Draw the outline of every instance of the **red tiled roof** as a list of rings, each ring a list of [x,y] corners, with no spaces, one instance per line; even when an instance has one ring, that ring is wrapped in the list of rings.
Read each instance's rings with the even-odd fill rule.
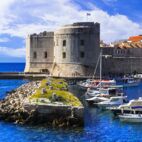
[[[142,39],[142,35],[138,36],[135,36],[129,37],[128,41],[137,42],[141,41]]]

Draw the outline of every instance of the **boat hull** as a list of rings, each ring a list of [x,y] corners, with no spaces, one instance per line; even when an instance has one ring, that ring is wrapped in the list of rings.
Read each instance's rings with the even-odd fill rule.
[[[135,116],[131,115],[119,115],[120,121],[125,122],[139,123],[142,123],[142,116],[140,115],[133,115]]]

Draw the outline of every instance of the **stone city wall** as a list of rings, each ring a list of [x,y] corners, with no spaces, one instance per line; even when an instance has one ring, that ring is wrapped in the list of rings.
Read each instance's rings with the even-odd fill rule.
[[[113,74],[120,75],[118,74],[123,74],[138,73],[142,73],[142,56],[141,58],[142,53],[142,49],[140,48],[123,49],[111,48],[112,49],[107,48],[109,49],[103,49],[103,54],[106,55],[110,55],[112,56],[107,58],[103,57],[103,73],[104,75]]]
[[[107,59],[104,61],[103,62],[103,74],[106,75],[113,74],[111,75],[115,74],[118,75],[125,74],[138,73],[142,73],[142,59],[136,58],[113,58],[111,59]]]

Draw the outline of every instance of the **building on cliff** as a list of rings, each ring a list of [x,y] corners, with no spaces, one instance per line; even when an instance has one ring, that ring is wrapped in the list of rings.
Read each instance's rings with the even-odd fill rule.
[[[96,65],[100,50],[100,25],[99,23],[89,22],[78,22],[80,23],[75,23],[61,27],[61,28],[54,32],[45,32],[38,34],[33,34],[28,36],[26,40],[26,63],[25,72],[45,72],[54,76],[86,76],[93,75],[94,70]]]

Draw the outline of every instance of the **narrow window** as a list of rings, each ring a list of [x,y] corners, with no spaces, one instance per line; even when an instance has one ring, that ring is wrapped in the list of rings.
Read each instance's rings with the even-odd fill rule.
[[[56,46],[58,46],[58,39],[56,39]]]
[[[66,58],[66,52],[63,52],[62,54],[63,58]]]
[[[82,50],[80,53],[80,57],[83,58],[85,57],[85,54]]]
[[[33,54],[33,58],[36,59],[37,57],[37,53],[35,51]]]
[[[80,40],[80,45],[83,46],[84,46],[84,40]]]
[[[63,40],[63,46],[66,46],[66,40]]]
[[[47,58],[47,52],[44,52],[44,58]]]

